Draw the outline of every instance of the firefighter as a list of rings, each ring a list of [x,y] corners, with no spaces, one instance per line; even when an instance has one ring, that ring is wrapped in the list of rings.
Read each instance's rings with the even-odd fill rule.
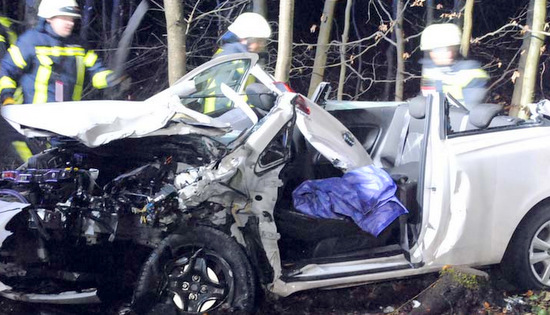
[[[81,101],[82,92],[87,74],[95,88],[101,89],[113,86],[120,82],[120,78],[116,78],[111,70],[106,69],[94,51],[85,49],[72,33],[76,19],[81,18],[76,0],[42,0],[38,10],[39,21],[37,27],[24,33],[15,44],[8,49],[8,53],[2,60],[0,74],[0,99],[3,105],[15,104],[14,95],[16,87],[20,85],[23,91],[23,102],[37,104],[49,102],[70,101]]]
[[[2,152],[2,156],[0,158],[0,169],[12,169],[27,161],[29,157],[33,154],[24,136],[20,135],[12,126],[0,116],[0,152]],[[0,60],[7,54],[8,48],[16,43],[17,39],[17,33],[11,29],[13,23],[9,18],[0,16]],[[20,89],[15,93],[20,95]]]
[[[231,54],[247,52],[258,53],[262,51],[265,48],[267,40],[271,35],[271,29],[265,18],[261,14],[247,12],[239,15],[233,23],[228,27],[228,31],[220,38],[220,48],[215,52],[215,57]]]
[[[429,93],[429,91],[440,91],[448,93],[463,105],[469,110],[482,102],[485,97],[486,91],[486,84],[488,80],[488,76],[486,72],[482,70],[479,62],[465,59],[460,55],[459,50],[461,39],[461,31],[455,24],[448,23],[444,24],[433,24],[425,28],[421,36],[421,50],[427,52],[429,57],[423,60],[422,78],[421,87],[423,94]]]
[[[226,55],[238,53],[261,53],[265,48],[267,39],[271,36],[271,29],[265,18],[259,14],[247,12],[239,15],[229,27],[227,32],[220,37],[219,41],[220,47],[214,55],[214,58]],[[231,107],[231,102],[224,97],[219,96],[222,94],[219,87],[220,82],[224,82],[228,79],[225,73],[220,73],[209,80],[207,89],[205,91],[207,95],[214,95],[211,97],[205,97],[202,113],[208,114],[220,111],[224,111]],[[234,75],[237,76],[244,74],[244,67],[237,67]],[[253,82],[253,76],[244,84],[247,85]]]

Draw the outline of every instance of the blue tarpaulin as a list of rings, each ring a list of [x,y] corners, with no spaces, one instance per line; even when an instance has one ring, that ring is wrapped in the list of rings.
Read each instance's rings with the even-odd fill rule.
[[[376,236],[401,215],[408,212],[395,196],[397,187],[391,177],[383,169],[370,165],[349,172],[340,177],[306,181],[293,191],[293,200],[295,209],[305,214],[316,217],[331,219],[341,219],[349,216],[360,228],[369,233]]]

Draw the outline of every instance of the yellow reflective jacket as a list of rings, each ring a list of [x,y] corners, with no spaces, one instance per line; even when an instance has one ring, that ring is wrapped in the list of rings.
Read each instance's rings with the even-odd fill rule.
[[[55,34],[50,25],[43,18],[35,29],[27,31],[21,36],[15,45],[10,46],[8,53],[2,60],[0,68],[0,100],[3,101],[7,98],[13,96],[18,85],[23,88],[23,103],[42,103],[58,101],[77,101],[81,99],[84,82],[88,74],[94,87],[100,89],[115,85],[112,71],[105,68],[100,61],[97,54],[93,51],[84,49],[75,36],[63,38]]]
[[[469,60],[460,60],[449,66],[437,66],[430,60],[427,59],[422,61],[423,64],[421,88],[423,92],[431,90],[436,90],[441,92],[450,94],[468,108],[471,108],[483,101],[486,92],[485,88],[489,78],[487,74],[481,67],[477,61]]]
[[[6,53],[9,46],[16,43],[17,39],[17,35],[11,28],[12,23],[10,19],[0,16],[0,58],[2,58]]]

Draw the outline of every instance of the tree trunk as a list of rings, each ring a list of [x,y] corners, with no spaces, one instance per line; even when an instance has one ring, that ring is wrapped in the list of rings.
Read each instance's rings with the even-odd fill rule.
[[[171,85],[185,74],[186,70],[186,23],[183,16],[183,3],[179,0],[164,0],[167,29],[168,53],[168,69],[169,83]]]
[[[130,0],[129,7],[129,14],[130,18],[131,16],[135,10],[136,6],[136,0]]]
[[[308,96],[312,95],[318,85],[322,82],[325,70],[327,56],[327,52],[329,48],[329,43],[333,21],[335,6],[337,0],[325,0],[323,12],[320,21],[319,33],[318,38],[314,63],[309,87]]]
[[[386,64],[387,69],[385,79],[386,77],[386,81],[384,84],[384,89],[382,99],[387,101],[391,100],[391,92],[393,85],[393,80],[395,77],[395,61],[396,59],[395,54],[396,47],[390,44],[386,50],[385,54],[387,63]],[[395,31],[392,34],[392,39],[395,40]]]
[[[359,57],[353,58],[357,66],[357,73],[362,73],[363,61],[363,56],[360,51],[362,51],[361,46],[358,45],[355,49],[355,54]],[[357,1],[354,1],[352,7],[352,24],[354,28],[356,38],[361,38],[361,34],[360,34],[356,19],[356,11]],[[356,100],[358,99],[363,88],[363,80],[356,80],[355,91],[352,100]]]
[[[350,21],[351,11],[353,0],[347,0],[346,8],[345,11],[345,15],[344,28],[342,36],[342,43],[340,47],[340,57],[341,61],[339,82],[338,89],[337,98],[340,102],[342,100],[344,91],[344,85],[346,78],[347,55],[346,57],[347,49],[347,44],[349,36]]]
[[[25,29],[31,29],[35,27],[38,21],[37,12],[38,14],[38,8],[40,4],[41,0],[31,0],[26,2],[22,1],[20,3],[20,8],[19,12],[21,13],[24,12]],[[25,9],[21,11],[21,7]],[[20,19],[21,21],[21,17],[17,17]]]
[[[397,48],[396,46],[397,67],[395,87],[395,101],[403,101],[404,85],[404,73],[405,69],[404,60],[404,47],[403,24],[403,0],[395,0],[395,26],[396,42]]]
[[[119,29],[120,21],[120,15],[121,9],[120,4],[120,0],[113,0],[111,17],[111,27],[110,31],[111,37],[111,45],[113,48],[116,47],[117,39],[116,40]]]
[[[487,273],[467,267],[450,267],[446,266],[443,270],[438,280],[433,284],[417,296],[415,299],[421,303],[417,308],[413,308],[408,314],[411,315],[442,314],[447,312],[452,305],[457,305],[460,301],[466,305],[465,300],[473,299],[469,304],[475,304],[480,303],[475,298],[481,295],[482,291],[487,290],[489,276]]]
[[[109,42],[109,38],[108,23],[108,11],[107,0],[102,0],[102,29],[103,39],[105,44]]]
[[[432,24],[433,23],[434,13],[434,0],[427,0],[426,5],[426,24],[427,26]]]
[[[275,74],[275,78],[280,81],[284,82],[288,82],[292,59],[293,22],[294,18],[294,0],[280,0],[279,27],[279,32],[278,53]]]
[[[396,45],[389,44],[385,53],[387,62],[386,64],[387,68],[386,72],[383,95],[382,100],[390,101],[394,99],[395,86],[396,70],[395,66],[396,58]],[[391,38],[394,43],[396,42],[396,33],[394,30],[391,34]],[[395,0],[394,0],[392,4],[392,12],[396,10]],[[394,18],[395,17],[396,13],[393,13]],[[393,23],[393,21],[390,22]]]
[[[531,0],[529,5],[528,16],[528,25],[529,29],[525,36],[522,48],[523,53],[520,58],[519,68],[518,70],[520,75],[515,84],[512,101],[512,108],[509,115],[526,119],[528,114],[527,104],[533,102],[533,97],[539,66],[539,59],[542,46],[545,40],[545,35],[543,34],[546,14],[546,0]]]
[[[87,44],[88,40],[88,33],[90,25],[91,20],[93,15],[93,4],[94,0],[86,0],[83,8],[81,11],[82,17],[82,21],[80,33],[80,38],[83,43]]]
[[[466,0],[464,11],[464,18],[463,29],[460,52],[465,57],[467,57],[469,52],[473,21],[473,12],[474,0]]]
[[[465,1],[468,1],[466,0],[454,0],[454,4],[453,11],[456,15],[457,16],[453,18],[457,21],[454,23],[461,27],[463,26],[463,10],[465,6]]]
[[[253,11],[267,18],[267,5],[266,0],[253,0]]]

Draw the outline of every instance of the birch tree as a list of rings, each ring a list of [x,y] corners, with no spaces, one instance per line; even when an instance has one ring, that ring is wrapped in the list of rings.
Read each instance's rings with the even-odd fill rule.
[[[434,0],[427,0],[426,3],[426,26],[430,25],[433,23],[434,17]]]
[[[109,37],[108,20],[109,22],[108,15],[109,8],[108,5],[107,0],[102,0],[102,19],[101,17],[102,27],[103,40],[104,44],[109,42]]]
[[[344,28],[342,36],[342,42],[340,48],[341,63],[340,64],[340,72],[338,89],[337,98],[340,102],[343,97],[345,78],[346,80],[347,55],[346,57],[347,51],[347,44],[349,36],[350,22],[351,9],[353,0],[347,0],[345,12]]]
[[[111,35],[111,45],[113,48],[116,47],[117,41],[117,36],[120,30],[119,28],[121,24],[121,12],[122,8],[121,5],[120,0],[112,0],[111,21],[110,33]]]
[[[527,118],[527,114],[528,110],[526,106],[533,101],[534,90],[537,78],[541,48],[545,40],[544,29],[546,14],[546,10],[547,0],[530,0],[527,18],[527,23],[525,35],[523,42],[518,72],[520,77],[516,78],[512,100],[512,108],[510,111],[510,115],[522,118]]]
[[[30,29],[35,27],[38,21],[37,15],[38,11],[38,8],[41,2],[41,0],[29,0],[24,2],[22,1],[18,4],[20,4],[20,8],[19,13],[24,12],[24,16],[25,26],[26,29]],[[21,10],[21,7],[25,8],[23,9],[25,10]]]
[[[294,0],[280,0],[279,27],[279,35],[277,61],[275,73],[275,78],[281,82],[288,82],[292,58],[293,23],[294,17]]]
[[[185,74],[186,70],[186,22],[183,16],[183,4],[181,0],[166,0],[164,1],[167,30],[168,58],[168,71],[169,83],[171,85]]]
[[[320,20],[320,24],[316,50],[313,69],[312,70],[312,74],[309,86],[308,96],[312,95],[318,85],[322,82],[325,70],[327,56],[327,52],[329,48],[329,43],[333,21],[335,8],[336,0],[325,0],[323,11]]]
[[[93,7],[93,0],[86,0],[82,10],[82,23],[80,31],[80,38],[82,42],[87,43],[88,41],[88,35],[92,18],[93,12],[94,14]]]
[[[403,0],[394,0],[395,28],[396,41],[397,61],[397,67],[395,89],[395,100],[399,101],[403,100],[404,82],[404,73],[405,69],[404,60],[404,46],[403,23],[403,19],[404,11]]]
[[[460,52],[465,57],[467,57],[469,52],[471,36],[472,32],[473,20],[473,12],[474,0],[466,0],[464,11],[463,29],[462,36]]]
[[[266,18],[267,18],[267,5],[266,0],[253,0],[253,10],[254,12],[259,14]]]

